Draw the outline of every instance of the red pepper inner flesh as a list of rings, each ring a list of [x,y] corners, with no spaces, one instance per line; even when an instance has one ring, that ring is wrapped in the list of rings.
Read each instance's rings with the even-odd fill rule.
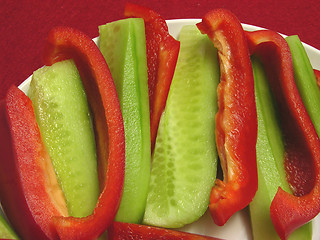
[[[223,181],[217,179],[211,193],[209,206],[213,219],[217,225],[224,225],[229,218],[236,212],[247,206],[253,198],[257,189],[257,180],[256,153],[255,147],[257,136],[257,120],[254,91],[254,82],[250,56],[243,29],[238,19],[231,13],[223,9],[218,9],[212,11],[205,15],[201,23],[197,25],[201,32],[207,34],[215,46],[218,50],[220,65],[221,78],[218,88],[218,106],[219,110],[216,116],[216,138],[217,148],[224,176]]]
[[[289,184],[292,191],[295,196],[303,196],[311,192],[315,183],[315,174],[312,161],[312,156],[309,150],[305,150],[307,149],[306,143],[301,135],[297,137],[298,133],[294,138],[290,138],[290,136],[288,136],[285,147],[286,151],[285,158],[285,168],[287,175],[287,179]],[[290,127],[288,127],[289,132],[290,131]]]
[[[265,65],[267,71],[268,71],[271,87],[276,95],[279,110],[285,145],[285,167],[287,174],[287,179],[292,190],[295,196],[302,196],[310,192],[314,185],[315,175],[313,168],[312,155],[306,140],[305,134],[298,121],[292,120],[296,118],[294,114],[290,109],[289,104],[300,104],[302,103],[290,103],[285,94],[285,92],[275,77],[279,74],[279,62],[274,59],[282,59],[281,53],[274,44],[266,42],[259,46],[259,51],[263,53],[264,62],[269,63]],[[290,70],[286,70],[286,74],[288,78]],[[294,94],[298,94],[296,90]],[[291,108],[296,108],[292,105]],[[290,87],[294,89],[294,86]]]
[[[1,115],[0,122],[1,144],[4,147],[2,152],[4,157],[1,158],[0,185],[1,204],[6,214],[14,228],[20,236],[26,239],[43,239],[55,237],[50,220],[52,215],[57,215],[68,216],[68,212],[62,191],[57,181],[50,158],[43,143],[38,125],[37,124],[31,100],[17,87],[12,86],[7,93],[6,98],[0,104]]]

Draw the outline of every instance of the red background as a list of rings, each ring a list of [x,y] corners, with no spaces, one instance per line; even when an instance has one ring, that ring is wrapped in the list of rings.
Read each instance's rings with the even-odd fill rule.
[[[80,0],[76,1],[62,0],[53,1],[37,0],[26,1],[6,0],[0,0],[0,98],[2,98],[10,85],[14,84],[18,85],[28,77],[35,70],[43,65],[41,57],[44,41],[51,28],[55,26],[61,25],[74,27],[86,33],[92,38],[98,36],[98,26],[102,24],[122,18],[125,0],[107,0]],[[169,1],[159,0],[155,1],[141,0],[132,0],[131,2],[146,6],[158,12],[166,19],[193,18],[200,18],[209,10],[215,8],[227,8],[237,15],[241,22],[271,29],[289,35],[298,34],[301,40],[320,50],[320,0],[243,0],[205,0],[201,1],[183,0],[173,0]]]

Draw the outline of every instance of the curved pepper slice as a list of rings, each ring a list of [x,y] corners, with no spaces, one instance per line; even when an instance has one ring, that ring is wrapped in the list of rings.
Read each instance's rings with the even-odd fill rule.
[[[97,140],[97,152],[101,165],[105,171],[101,176],[102,182],[101,186],[102,190],[92,215],[83,218],[67,217],[66,209],[63,205],[63,199],[58,203],[58,198],[53,197],[53,191],[60,187],[51,180],[57,179],[50,167],[51,162],[41,140],[41,135],[37,125],[30,99],[13,87],[9,92],[5,103],[6,107],[2,113],[0,129],[1,133],[1,143],[5,146],[4,155],[1,159],[0,178],[1,201],[6,213],[21,236],[25,239],[95,239],[104,232],[113,221],[120,203],[123,187],[125,163],[125,144],[123,121],[119,102],[115,87],[107,65],[99,49],[91,39],[79,31],[69,28],[55,28],[50,33],[46,42],[45,55],[45,63],[49,65],[61,60],[72,58],[78,67],[93,115]]]
[[[50,32],[46,43],[44,55],[45,64],[49,65],[59,61],[71,58],[73,59],[79,71],[88,99],[89,104],[91,108],[94,120],[97,148],[97,153],[99,162],[100,178],[100,182],[102,190],[95,208],[92,215],[84,218],[64,217],[54,217],[53,221],[55,229],[61,239],[93,239],[99,236],[112,222],[117,212],[122,194],[124,178],[125,160],[125,142],[123,122],[119,101],[113,80],[105,59],[96,45],[90,38],[81,32],[71,28],[55,28]]]
[[[114,222],[108,230],[108,239],[111,240],[157,240],[159,239],[164,240],[177,240],[181,239],[188,240],[220,240],[217,238],[189,233],[162,228],[144,225],[134,224],[130,223]]]
[[[268,30],[264,31],[248,32],[247,37],[251,52],[259,57],[264,65],[267,73],[269,83],[276,100],[280,114],[280,119],[285,145],[285,165],[288,181],[293,190],[294,195],[290,194],[279,188],[271,204],[270,211],[271,219],[276,230],[281,239],[287,239],[290,234],[296,229],[314,218],[320,211],[320,141],[310,118],[302,101],[295,83],[291,55],[289,47],[285,39],[273,31]]]
[[[160,15],[152,10],[141,6],[130,3],[126,3],[124,15],[127,17],[136,17],[143,18],[145,22],[145,27],[147,51],[148,79],[150,113],[151,143],[151,147],[154,148],[155,141],[157,134],[158,127],[161,115],[165,107],[167,98],[179,53],[180,45],[179,41],[176,40],[169,34],[167,25],[164,18]]]
[[[24,239],[54,239],[56,234],[52,230],[51,217],[54,215],[62,215],[64,216],[68,214],[66,205],[57,201],[57,196],[63,196],[62,192],[59,186],[48,154],[42,141],[40,131],[37,124],[31,100],[19,89],[15,86],[11,86],[7,93],[5,98],[1,103],[0,128],[1,158],[0,156],[0,194],[1,204],[6,215],[18,235]]]
[[[256,151],[257,129],[257,116],[255,102],[253,74],[249,51],[246,41],[245,35],[239,20],[229,11],[222,9],[218,9],[210,12],[205,15],[201,23],[197,24],[198,27],[202,32],[207,34],[218,50],[220,63],[221,77],[218,89],[218,105],[219,109],[216,118],[216,142],[224,176],[224,181],[217,179],[211,193],[209,206],[213,219],[217,225],[224,225],[229,218],[236,212],[244,208],[251,202],[257,190],[258,181],[257,176]]]

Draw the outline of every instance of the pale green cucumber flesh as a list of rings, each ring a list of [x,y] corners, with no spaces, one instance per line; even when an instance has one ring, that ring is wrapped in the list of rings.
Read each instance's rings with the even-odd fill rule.
[[[303,102],[310,117],[314,125],[318,135],[320,136],[320,92],[316,82],[316,78],[310,61],[306,51],[298,36],[294,35],[285,38],[290,48],[293,62],[294,78],[301,97]]]
[[[273,97],[264,72],[262,65],[257,59],[253,58],[252,61],[255,83],[256,104],[258,121],[258,132],[256,148],[257,152],[258,184],[258,189],[253,201],[249,204],[253,235],[253,238],[261,240],[280,239],[277,234],[273,226],[270,216],[270,206],[279,186],[287,192],[291,192],[286,177],[284,166],[284,146],[281,134],[281,130],[277,116],[277,112]],[[308,239],[312,239],[312,224],[308,223],[291,234],[289,240]]]
[[[17,235],[15,233],[4,217],[2,215],[0,211],[0,239],[18,239]]]
[[[66,201],[69,215],[77,217],[83,217],[91,214],[96,204],[99,193],[99,185],[97,171],[96,147],[88,103],[78,71],[73,61],[69,60],[56,63],[50,67],[46,66],[34,72],[31,82],[28,94],[33,103],[37,120],[43,140],[48,151],[56,173],[58,181],[64,194]]]
[[[151,153],[149,104],[148,93],[148,86],[146,48],[145,31],[143,19],[135,18],[131,18],[113,22],[99,27],[100,37],[100,49],[107,62],[114,80],[119,98],[124,122],[126,149],[126,164],[124,189],[119,209],[115,219],[118,221],[136,223],[141,223],[144,213],[150,177]]]
[[[154,151],[149,193],[143,223],[150,225],[171,228],[177,228],[193,222],[200,218],[208,208],[210,194],[216,175],[218,157],[216,152],[214,132],[215,122],[215,115],[217,111],[217,95],[216,90],[219,80],[219,66],[217,58],[217,52],[213,45],[206,35],[202,35],[195,26],[184,26],[180,34],[180,51],[165,110],[161,118]]]

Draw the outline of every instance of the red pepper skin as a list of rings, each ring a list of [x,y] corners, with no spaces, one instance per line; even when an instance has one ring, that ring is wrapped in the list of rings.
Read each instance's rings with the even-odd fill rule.
[[[157,240],[161,239],[162,240],[180,240],[182,239],[187,240],[220,240],[217,238],[194,234],[157,227],[129,223],[114,222],[108,230],[108,239],[111,240]]]
[[[206,33],[212,41],[218,50],[220,63],[221,77],[218,89],[218,112],[216,116],[216,142],[224,176],[224,181],[216,180],[215,185],[212,190],[210,198],[210,203],[209,207],[214,221],[217,225],[224,225],[231,216],[236,212],[246,207],[252,200],[257,190],[258,185],[256,155],[257,123],[257,116],[255,102],[253,74],[249,51],[243,29],[238,19],[230,12],[224,9],[216,9],[206,14],[203,18],[201,23],[197,24],[202,33]]]
[[[124,15],[127,17],[136,17],[143,18],[145,22],[146,41],[147,51],[148,78],[149,98],[150,111],[151,143],[152,151],[154,147],[159,123],[161,115],[165,107],[168,94],[174,73],[180,47],[180,42],[176,40],[169,34],[167,25],[164,18],[160,15],[152,10],[141,6],[130,3],[126,3]]]
[[[48,183],[48,179],[44,172],[46,159],[50,161],[49,156],[41,139],[41,135],[36,120],[31,100],[20,90],[16,86],[11,86],[6,95],[5,99],[1,101],[0,130],[1,157],[0,160],[0,198],[3,209],[18,235],[24,239],[56,239],[56,234],[52,229],[51,221],[50,220],[52,215],[61,215],[61,213],[56,207],[50,196],[47,192]]]
[[[272,31],[268,30],[264,31],[248,32],[247,37],[251,52],[260,58],[265,67],[270,85],[278,105],[285,144],[285,166],[289,183],[293,189],[294,195],[290,194],[279,188],[272,202],[270,209],[271,219],[276,230],[281,239],[287,239],[294,230],[311,220],[320,212],[320,141],[310,118],[305,108],[297,88],[295,84],[291,54],[288,44],[283,37]]]
[[[315,74],[318,87],[320,88],[320,71],[315,69],[314,68],[314,72]]]
[[[2,204],[7,215],[19,234],[24,239],[95,239],[103,233],[113,221],[120,203],[123,187],[125,163],[125,142],[123,122],[120,106],[115,87],[107,65],[99,49],[91,39],[79,31],[69,28],[55,28],[50,33],[46,42],[45,55],[45,63],[49,65],[61,60],[73,58],[79,70],[93,114],[97,140],[97,152],[101,165],[105,172],[102,176],[101,186],[102,190],[93,214],[84,218],[67,217],[56,204],[48,188],[48,169],[43,160],[49,158],[41,139],[41,135],[34,114],[31,102],[28,97],[15,87],[11,88],[1,106],[1,113],[0,124],[2,152],[0,174],[0,195]]]
[[[53,222],[60,239],[94,239],[104,232],[112,222],[116,214],[122,195],[124,179],[125,159],[125,142],[123,122],[119,101],[114,83],[111,74],[103,56],[94,42],[87,36],[81,32],[71,28],[55,28],[49,33],[46,44],[44,54],[45,65],[50,65],[59,61],[71,58],[73,59],[79,71],[88,99],[89,104],[91,108],[94,120],[97,146],[97,153],[99,161],[99,170],[103,170],[100,175],[101,191],[97,204],[92,215],[84,218],[64,217],[54,217]]]

